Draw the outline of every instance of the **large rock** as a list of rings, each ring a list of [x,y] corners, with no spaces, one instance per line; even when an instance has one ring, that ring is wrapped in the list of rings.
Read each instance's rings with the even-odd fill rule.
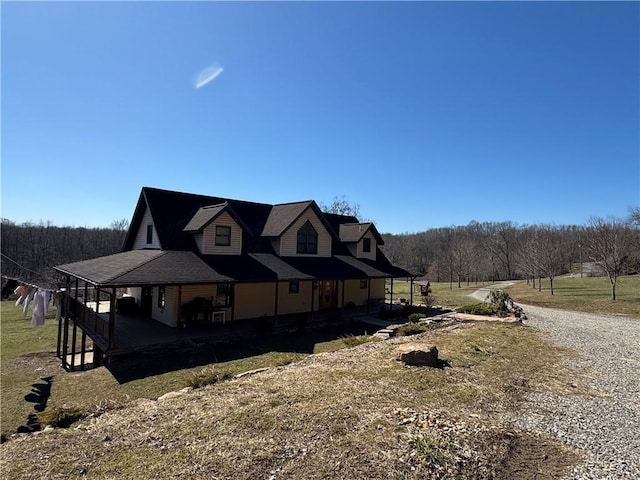
[[[419,366],[438,367],[438,351],[437,347],[433,345],[429,346],[412,344],[408,344],[401,347],[396,358],[398,360],[409,366]]]

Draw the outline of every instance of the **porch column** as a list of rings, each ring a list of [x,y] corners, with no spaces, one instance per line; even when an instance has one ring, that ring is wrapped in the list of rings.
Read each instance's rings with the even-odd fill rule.
[[[274,313],[274,328],[277,327],[278,313],[278,308],[279,288],[279,282],[280,281],[276,280],[275,285],[275,292]]]
[[[312,280],[311,297],[311,309],[310,314],[311,318],[313,316],[314,308],[314,300],[315,292],[318,288],[318,284],[317,280]]]
[[[393,303],[393,277],[391,277],[390,292],[390,305],[392,309]]]
[[[413,306],[413,289],[414,285],[413,284],[414,278],[412,275],[410,278],[410,306]]]
[[[80,368],[84,371],[85,369],[85,364],[86,344],[86,334],[83,329],[82,331],[81,340],[81,359],[80,357],[81,364]]]
[[[116,289],[117,288],[113,287],[111,292],[110,299],[109,325],[109,335],[108,344],[109,348],[114,348],[115,320],[115,311]]]
[[[181,306],[182,306],[181,302],[182,292],[182,285],[178,285],[178,293],[177,310],[178,326],[182,326],[182,320],[181,316],[182,314],[182,310]]]
[[[72,333],[71,355],[70,367],[70,371],[75,371],[75,360],[76,352],[77,330],[77,325],[74,321]]]
[[[370,312],[371,296],[371,278],[367,278],[367,286],[368,290],[367,303],[367,307],[366,312],[368,313]]]

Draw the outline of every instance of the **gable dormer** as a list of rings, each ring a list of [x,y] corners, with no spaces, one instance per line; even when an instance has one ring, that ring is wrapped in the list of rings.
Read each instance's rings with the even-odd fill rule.
[[[339,231],[340,240],[346,244],[351,254],[357,258],[364,258],[372,260],[376,260],[376,255],[378,246],[384,244],[383,240],[375,227],[372,223],[352,223],[348,224],[341,224]]]
[[[242,251],[243,231],[240,220],[234,212],[227,201],[221,204],[201,207],[184,228],[182,232],[192,234],[201,254],[222,255],[240,255]]]
[[[272,208],[261,236],[271,237],[271,242],[274,249],[280,256],[302,256],[325,257],[331,256],[332,238],[329,228],[315,202],[309,201],[295,203],[276,205]]]

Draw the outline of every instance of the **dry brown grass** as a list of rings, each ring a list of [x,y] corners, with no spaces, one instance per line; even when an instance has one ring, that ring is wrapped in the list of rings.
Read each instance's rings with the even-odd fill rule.
[[[516,407],[525,392],[540,388],[569,389],[568,384],[576,382],[574,373],[560,367],[564,353],[553,348],[532,329],[517,325],[487,323],[460,325],[456,328],[382,342],[369,343],[339,351],[312,355],[298,362],[251,376],[221,382],[164,401],[137,400],[122,410],[107,413],[74,428],[18,438],[1,445],[4,478],[176,478],[287,478],[291,479],[350,478],[495,478],[498,472],[505,476],[504,467],[511,445],[523,436],[512,432],[500,422],[500,412]],[[450,366],[443,369],[407,368],[395,360],[395,350],[404,342],[435,344]],[[560,470],[574,458],[549,441],[545,456],[557,457]]]

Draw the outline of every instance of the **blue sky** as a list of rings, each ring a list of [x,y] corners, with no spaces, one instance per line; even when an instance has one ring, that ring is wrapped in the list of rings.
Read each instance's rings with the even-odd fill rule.
[[[640,204],[640,3],[603,2],[332,2],[326,3],[248,2],[65,2],[25,3],[1,2],[2,217],[18,222],[50,221],[56,225],[105,226],[132,215],[141,187],[146,186],[268,203],[314,199],[324,205],[343,195],[383,232],[400,233],[479,221],[511,221],[521,224],[584,224],[590,216],[626,216],[629,208]],[[200,72],[215,78],[197,88]]]

